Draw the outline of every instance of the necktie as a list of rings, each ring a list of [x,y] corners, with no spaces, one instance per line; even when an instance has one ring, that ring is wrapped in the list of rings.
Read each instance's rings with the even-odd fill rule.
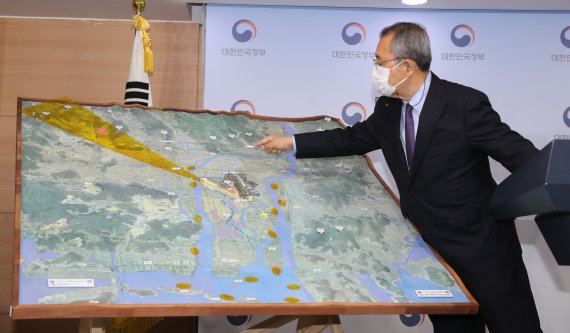
[[[412,114],[413,107],[408,103],[406,104],[405,123],[405,131],[406,153],[408,165],[408,168],[411,169],[413,158],[415,145],[415,141],[414,120]]]

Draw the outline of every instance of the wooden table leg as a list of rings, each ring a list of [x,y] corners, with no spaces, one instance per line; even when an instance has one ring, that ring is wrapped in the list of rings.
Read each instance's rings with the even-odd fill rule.
[[[319,333],[323,331],[328,327],[330,327],[332,333],[344,333],[338,315],[333,316],[304,316],[299,318],[297,329],[297,333]]]
[[[105,331],[106,323],[105,319],[93,318],[81,318],[80,320],[79,329],[79,333],[104,333]]]
[[[340,320],[339,316],[337,315],[330,315],[332,316],[328,316],[329,320],[329,325],[331,332],[332,333],[344,333]]]

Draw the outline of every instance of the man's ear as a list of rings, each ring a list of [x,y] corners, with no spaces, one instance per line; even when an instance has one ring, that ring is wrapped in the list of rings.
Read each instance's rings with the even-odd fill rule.
[[[418,68],[417,64],[412,60],[410,60],[406,59],[405,61],[404,59],[404,65],[407,72],[412,72],[416,70],[416,68]]]

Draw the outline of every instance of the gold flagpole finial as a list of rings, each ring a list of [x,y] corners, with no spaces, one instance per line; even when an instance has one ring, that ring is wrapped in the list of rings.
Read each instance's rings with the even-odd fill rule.
[[[132,6],[137,15],[140,15],[141,12],[144,11],[145,7],[145,0],[132,0]]]
[[[132,0],[132,6],[136,13],[133,18],[132,26],[138,30],[142,36],[142,40],[144,49],[144,69],[146,73],[152,73],[154,60],[153,59],[153,54],[151,48],[152,43],[149,34],[150,25],[147,20],[142,17],[141,14],[145,7],[145,0]]]

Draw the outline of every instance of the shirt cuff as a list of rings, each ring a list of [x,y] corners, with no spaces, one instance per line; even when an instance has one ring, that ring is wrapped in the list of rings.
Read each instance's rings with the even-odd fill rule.
[[[297,151],[295,136],[293,135],[291,135],[292,139],[293,147],[293,154],[296,155]]]

